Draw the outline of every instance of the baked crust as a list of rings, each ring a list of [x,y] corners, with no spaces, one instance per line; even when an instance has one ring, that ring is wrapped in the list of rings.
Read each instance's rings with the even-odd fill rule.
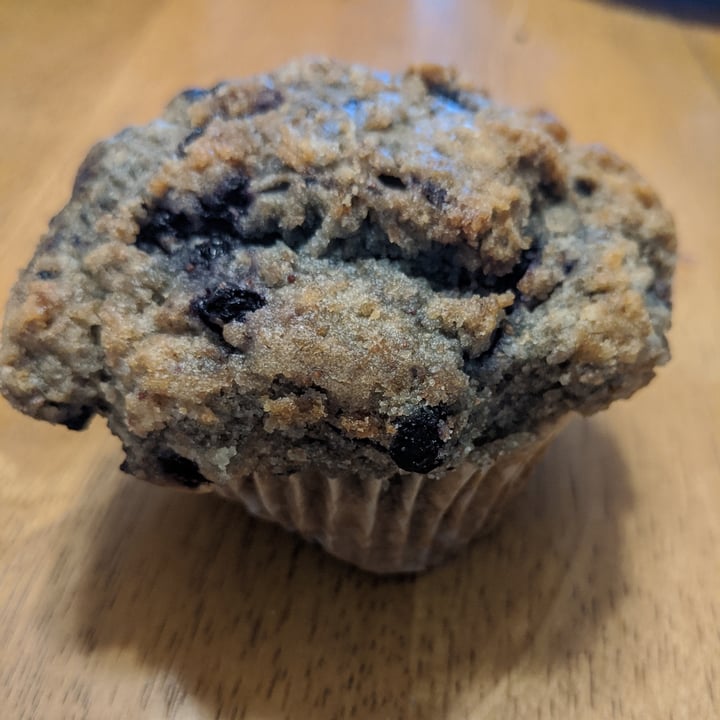
[[[78,173],[71,200],[57,216],[10,296],[0,354],[2,394],[28,415],[80,429],[95,413],[104,416],[127,450],[123,469],[151,481],[224,492],[257,473],[281,479],[304,472],[371,477],[386,483],[411,471],[439,477],[466,462],[486,468],[505,452],[536,440],[538,429],[574,410],[587,415],[631,394],[651,380],[656,365],[666,362],[675,238],[672,221],[652,190],[630,166],[603,148],[573,146],[560,122],[544,112],[519,112],[499,105],[445,68],[422,66],[395,77],[327,60],[303,60],[270,74],[180,94],[157,121],[122,132],[94,147]]]

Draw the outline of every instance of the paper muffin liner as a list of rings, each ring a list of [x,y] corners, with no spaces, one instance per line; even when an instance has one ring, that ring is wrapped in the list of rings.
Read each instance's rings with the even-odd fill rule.
[[[225,486],[223,494],[241,501],[252,514],[277,523],[311,541],[316,541],[330,554],[366,570],[377,573],[409,573],[421,571],[438,564],[464,547],[475,537],[492,529],[506,504],[521,489],[537,458],[564,422],[540,433],[536,440],[502,452],[485,468],[467,463],[439,478],[418,474],[399,474],[392,482],[353,474],[329,476],[316,471],[302,471],[283,478],[258,471],[238,486]]]

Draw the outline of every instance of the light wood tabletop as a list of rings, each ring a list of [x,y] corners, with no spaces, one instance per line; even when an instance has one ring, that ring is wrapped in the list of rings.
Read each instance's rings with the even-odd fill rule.
[[[154,117],[177,90],[270,69],[295,55],[324,54],[396,71],[417,61],[451,62],[505,103],[550,108],[581,142],[601,141],[629,159],[657,189],[675,216],[680,240],[671,342],[673,358],[646,390],[590,420],[574,420],[549,450],[498,531],[439,569],[417,578],[381,579],[356,571],[276,528],[247,517],[238,505],[151,487],[120,473],[121,447],[98,419],[83,434],[33,421],[0,402],[0,719],[114,719],[446,718],[720,718],[720,144],[720,16],[711,3],[660,2],[417,0],[271,0],[61,1],[4,0],[0,5],[0,303],[53,215],[67,199],[76,168],[94,140]]]

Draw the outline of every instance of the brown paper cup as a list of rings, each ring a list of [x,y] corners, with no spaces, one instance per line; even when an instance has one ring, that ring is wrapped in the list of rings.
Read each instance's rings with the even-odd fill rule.
[[[223,494],[241,501],[253,515],[276,522],[312,541],[316,541],[334,556],[372,572],[381,573],[408,573],[421,571],[441,562],[464,547],[475,537],[492,529],[506,504],[522,487],[538,456],[561,427],[560,423],[519,447],[501,451],[485,468],[467,463],[439,478],[418,474],[399,475],[391,482],[350,474],[331,477],[311,470],[280,477],[258,471],[238,487],[226,486]]]

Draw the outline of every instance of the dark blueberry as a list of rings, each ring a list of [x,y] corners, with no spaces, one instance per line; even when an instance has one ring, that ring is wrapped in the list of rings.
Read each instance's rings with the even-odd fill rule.
[[[227,219],[233,219],[236,212],[246,212],[252,201],[252,194],[249,189],[250,182],[245,175],[237,174],[226,178],[217,186],[212,194],[199,200],[204,212],[211,216]]]
[[[379,174],[378,177],[379,182],[388,188],[393,189],[398,189],[402,190],[406,188],[406,184],[401,178],[388,174]]]
[[[244,175],[236,175],[223,180],[212,194],[199,199],[200,209],[193,217],[181,211],[174,211],[169,208],[166,197],[161,199],[153,207],[147,208],[147,217],[141,224],[136,243],[141,250],[148,252],[159,249],[170,254],[173,246],[168,244],[168,239],[185,240],[194,235],[209,237],[231,237],[241,240],[238,225],[239,218],[245,214],[252,200],[252,196],[248,189],[249,181]]]
[[[435,207],[442,207],[447,200],[447,191],[442,187],[431,180],[428,180],[422,183],[422,191],[423,195],[428,202]]]
[[[427,473],[439,466],[442,462],[440,455],[444,443],[440,435],[440,428],[445,415],[439,408],[424,407],[417,410],[410,415],[401,419],[389,450],[391,458],[401,469],[412,472]]]
[[[582,196],[587,197],[593,194],[597,187],[596,182],[590,178],[577,178],[574,183],[574,188],[577,193]]]
[[[208,94],[207,90],[199,88],[189,88],[181,93],[180,97],[191,103],[197,102],[203,98]]]
[[[206,290],[206,294],[194,299],[191,303],[191,308],[209,328],[221,334],[224,324],[234,321],[242,321],[247,313],[255,311],[263,307],[266,303],[265,298],[253,290],[236,285],[224,283],[215,288]]]
[[[36,278],[42,280],[49,280],[57,278],[58,273],[54,271],[45,270],[41,270],[36,273]]]
[[[192,221],[183,213],[173,213],[166,209],[157,209],[148,214],[146,221],[142,223],[136,241],[137,247],[146,252],[159,249],[169,254],[170,249],[166,242],[167,238],[185,238],[192,232]]]
[[[158,461],[163,472],[171,477],[182,485],[189,488],[196,488],[200,485],[209,482],[200,472],[198,465],[193,461],[178,454],[171,450],[162,450],[158,456]]]

